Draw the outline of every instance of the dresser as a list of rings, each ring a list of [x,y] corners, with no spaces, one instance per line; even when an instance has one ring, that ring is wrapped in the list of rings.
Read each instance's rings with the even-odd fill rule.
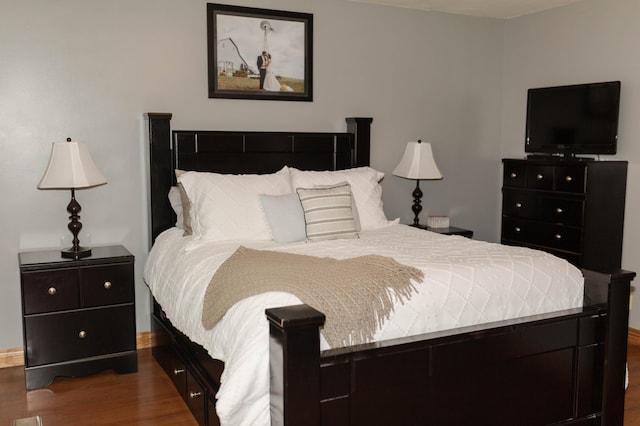
[[[26,388],[30,390],[47,386],[58,376],[76,377],[88,375],[107,369],[113,369],[120,374],[137,371],[134,281],[134,256],[123,246],[92,247],[92,256],[77,260],[61,258],[60,250],[33,251],[18,253],[21,283]]]
[[[568,260],[578,267],[602,271],[617,269],[621,267],[627,168],[627,161],[600,161],[545,159],[503,159],[502,217],[501,240],[504,244],[524,246],[543,250]]]

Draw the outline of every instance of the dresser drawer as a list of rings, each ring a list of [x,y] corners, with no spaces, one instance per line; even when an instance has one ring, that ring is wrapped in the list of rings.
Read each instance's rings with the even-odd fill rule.
[[[526,164],[517,162],[509,162],[505,163],[503,171],[503,186],[508,187],[522,188],[526,187]]]
[[[585,193],[585,174],[586,168],[580,164],[576,166],[555,166],[554,190],[564,192]]]
[[[539,228],[539,240],[541,244],[554,249],[564,250],[576,252],[581,251],[581,233],[580,229],[561,225],[549,224],[542,224]]]
[[[24,319],[26,342],[25,346],[27,351],[26,357],[27,367],[31,367],[46,364],[112,353],[135,350],[135,319],[134,304],[116,307],[91,309],[80,311],[29,316]]]
[[[91,307],[133,302],[134,298],[133,273],[133,264],[116,264],[112,265],[98,266],[80,268],[80,289],[83,307]]]
[[[517,190],[505,189],[503,192],[503,214],[517,218],[523,218],[573,226],[581,226],[583,222],[583,212],[584,200],[577,198],[561,198],[545,192],[537,192],[522,190]]]
[[[526,170],[527,188],[542,190],[552,190],[554,183],[554,167],[547,165],[527,165]]]
[[[540,204],[540,218],[543,220],[558,224],[563,224],[580,227],[583,222],[583,217],[584,201],[574,199],[547,197],[542,197]]]
[[[530,192],[518,191],[509,191],[505,190],[503,194],[503,214],[515,217],[535,219],[539,216],[539,211],[540,209],[538,197]]]
[[[549,223],[533,221],[522,219],[503,217],[502,234],[503,238],[514,242],[518,242],[530,245],[541,246],[552,249],[579,252],[581,247],[581,232],[580,228],[571,227]]]
[[[28,272],[22,274],[22,285],[24,314],[33,314],[43,312],[49,312],[79,308],[80,302],[78,287],[78,279],[77,270],[73,269],[58,269],[56,270],[51,270]]]

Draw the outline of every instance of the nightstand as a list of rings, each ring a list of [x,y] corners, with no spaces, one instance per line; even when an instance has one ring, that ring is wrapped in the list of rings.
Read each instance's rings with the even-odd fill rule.
[[[463,236],[469,238],[473,238],[473,232],[474,231],[456,227],[437,228],[425,227],[420,227],[420,229],[424,229],[433,232],[445,235],[458,235]]]
[[[92,374],[107,369],[113,369],[119,373],[137,372],[134,278],[134,256],[123,246],[93,247],[93,255],[79,260],[61,258],[60,250],[35,251],[18,253],[21,283],[26,390],[35,389],[48,386],[56,376],[78,377]]]

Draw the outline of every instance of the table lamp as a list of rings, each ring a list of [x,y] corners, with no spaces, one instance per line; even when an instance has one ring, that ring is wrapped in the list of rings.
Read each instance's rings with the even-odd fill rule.
[[[66,209],[70,213],[68,228],[73,235],[73,246],[67,249],[62,250],[61,254],[63,258],[77,259],[86,257],[91,255],[91,249],[79,245],[78,235],[82,227],[78,213],[82,210],[75,198],[75,189],[88,188],[108,183],[104,177],[96,167],[85,144],[67,138],[67,142],[53,142],[51,154],[47,168],[39,184],[37,189],[71,189],[71,200]]]
[[[419,224],[419,214],[422,210],[421,201],[423,194],[419,186],[420,180],[438,180],[443,178],[435,162],[432,151],[431,144],[420,141],[408,142],[402,158],[392,174],[396,176],[408,179],[416,180],[416,187],[412,194],[414,198],[412,209],[415,215],[414,222],[411,226],[422,228],[425,226]]]

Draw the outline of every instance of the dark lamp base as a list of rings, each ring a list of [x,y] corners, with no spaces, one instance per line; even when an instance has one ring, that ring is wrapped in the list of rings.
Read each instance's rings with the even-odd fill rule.
[[[410,226],[421,229],[423,229],[423,230],[428,228],[428,226],[427,225],[423,225],[418,223],[413,223],[415,224],[408,225]]]
[[[77,247],[72,247],[61,251],[61,256],[64,258],[74,259],[78,259],[91,256],[92,253],[91,248],[87,248],[79,246]]]

